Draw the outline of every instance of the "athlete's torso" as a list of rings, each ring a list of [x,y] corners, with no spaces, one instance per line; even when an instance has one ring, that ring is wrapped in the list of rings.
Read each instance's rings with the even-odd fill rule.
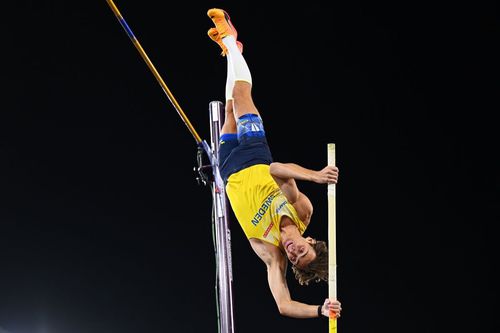
[[[269,165],[261,164],[257,164],[233,174],[229,177],[226,187],[226,192],[230,201],[232,209],[247,238],[249,239],[256,238],[267,242],[279,247],[280,241],[280,223],[282,216],[289,216],[296,225],[302,235],[306,228],[305,224],[301,221],[294,207],[287,200],[270,174],[269,169]]]

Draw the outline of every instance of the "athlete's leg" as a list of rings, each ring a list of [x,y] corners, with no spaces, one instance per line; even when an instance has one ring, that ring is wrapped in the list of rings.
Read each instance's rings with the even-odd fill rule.
[[[214,23],[216,27],[216,32],[212,29],[209,30],[209,36],[220,45],[223,50],[223,55],[227,55],[228,65],[228,73],[233,72],[234,84],[232,91],[232,95],[234,98],[234,114],[237,119],[246,114],[253,114],[260,115],[253,102],[251,92],[252,80],[249,68],[242,54],[242,44],[237,41],[237,32],[230,19],[228,13],[221,9],[213,8],[206,13]],[[230,87],[227,84],[226,88]],[[226,95],[228,94],[226,89]]]
[[[224,123],[221,130],[221,134],[236,134],[237,132],[236,119],[234,115],[234,107],[233,90],[235,82],[234,79],[234,73],[232,67],[231,59],[227,56],[227,74],[225,92],[226,103],[225,108],[225,116]]]
[[[252,85],[252,77],[248,66],[243,56],[239,51],[235,40],[233,36],[230,35],[222,38],[222,42],[227,48],[228,65],[232,68],[228,68],[228,71],[232,70],[234,78],[234,86],[232,92],[232,96],[234,100],[234,113],[237,119],[246,114],[253,114],[260,115],[253,101],[251,93]]]
[[[221,135],[226,134],[236,134],[237,132],[236,121],[234,117],[233,106],[233,100],[228,100],[226,101],[225,110],[225,116],[223,125],[221,129]]]
[[[222,178],[227,181],[232,173],[255,164],[270,164],[273,160],[266,139],[262,121],[252,99],[251,93],[252,81],[250,71],[242,54],[242,44],[237,41],[237,33],[226,12],[219,9],[211,9],[207,13],[217,27],[209,30],[208,34],[221,48],[227,59],[226,104],[225,121],[221,130],[221,134],[219,154],[219,164]]]
[[[231,71],[232,66],[228,57],[227,60],[227,75],[225,93],[226,100],[225,107],[225,113],[223,126],[222,126],[220,135],[219,158],[219,164],[223,179],[227,179],[228,176],[226,168],[224,167],[232,152],[239,144],[237,136],[237,124],[234,115],[233,98],[232,93],[234,85],[234,77],[232,69]],[[220,38],[217,39],[217,31],[211,35],[209,29],[209,36],[215,41],[219,43],[219,45],[224,46],[220,40]],[[215,39],[211,37],[215,35]],[[225,46],[223,49],[223,56],[224,52]]]

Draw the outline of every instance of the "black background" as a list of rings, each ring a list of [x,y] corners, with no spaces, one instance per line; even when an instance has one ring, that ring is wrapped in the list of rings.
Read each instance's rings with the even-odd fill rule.
[[[205,34],[212,24],[205,12],[212,7],[226,8],[237,28],[253,78],[255,103],[262,114],[275,160],[298,163],[316,170],[326,165],[326,144],[334,141],[341,175],[337,191],[338,295],[344,307],[339,332],[496,332],[496,268],[494,223],[498,222],[498,141],[496,115],[498,111],[498,8],[488,3],[362,2],[309,2],[300,4],[251,1],[180,2],[116,0],[116,4],[200,136],[209,140],[208,102],[224,99],[226,65],[219,48]],[[199,186],[195,179],[196,143],[104,0],[100,1],[27,1],[2,7],[2,109],[0,113],[0,327],[14,333],[216,332],[215,267],[211,228],[211,196],[209,187]],[[268,289],[264,264],[254,255],[238,224],[232,221],[235,332],[327,332],[328,320],[281,318]],[[318,184],[299,183],[316,207],[308,234],[323,240],[327,233],[327,188]],[[289,287],[294,299],[319,305],[328,294],[326,283],[302,288],[289,276]]]

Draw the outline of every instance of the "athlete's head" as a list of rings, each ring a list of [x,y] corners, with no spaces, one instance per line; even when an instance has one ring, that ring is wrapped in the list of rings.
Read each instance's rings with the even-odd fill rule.
[[[295,277],[301,285],[308,285],[310,281],[318,282],[322,280],[327,282],[328,276],[328,252],[326,242],[322,241],[318,241],[310,237],[295,240],[291,243],[285,244],[285,250],[289,259],[293,265],[292,267]]]

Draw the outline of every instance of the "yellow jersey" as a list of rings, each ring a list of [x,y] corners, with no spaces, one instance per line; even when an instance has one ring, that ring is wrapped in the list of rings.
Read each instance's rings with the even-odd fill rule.
[[[236,217],[245,234],[248,239],[255,238],[265,241],[274,245],[280,247],[280,221],[283,216],[288,216],[296,225],[301,235],[305,232],[306,226],[300,219],[293,205],[289,203],[270,174],[269,169],[269,165],[263,164],[257,164],[239,171],[229,176],[226,186],[226,190],[231,206]]]

